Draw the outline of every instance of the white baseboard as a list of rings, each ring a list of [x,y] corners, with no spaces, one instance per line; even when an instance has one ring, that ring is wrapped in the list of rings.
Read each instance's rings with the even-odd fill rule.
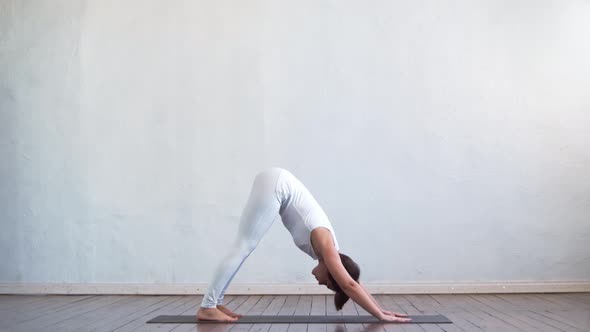
[[[387,283],[369,283],[364,285],[373,294],[449,294],[472,293],[545,293],[568,292],[590,292],[590,281],[497,281],[493,282],[429,282]],[[123,283],[0,283],[0,294],[69,294],[73,295],[88,294],[125,294],[148,295],[202,295],[206,290],[207,284],[169,284],[155,283],[151,284]],[[266,283],[258,283],[254,284],[234,284],[229,287],[227,294],[249,295],[254,294],[262,295],[271,294],[333,294],[330,290],[322,286],[308,283],[292,284]]]

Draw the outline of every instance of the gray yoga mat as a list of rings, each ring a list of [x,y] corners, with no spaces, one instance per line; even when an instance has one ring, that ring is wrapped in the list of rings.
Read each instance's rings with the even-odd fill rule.
[[[309,316],[273,316],[253,315],[251,316],[244,316],[233,322],[228,322],[227,324],[246,324],[266,323],[279,324],[316,323],[324,324],[335,323],[389,323],[381,321],[372,316],[354,316],[350,315],[326,316],[313,315]],[[208,321],[201,321],[197,320],[196,315],[160,315],[148,321],[147,323],[175,323],[222,324],[226,324],[222,322]],[[452,323],[449,319],[442,315],[409,315],[412,321],[400,324],[415,323]]]

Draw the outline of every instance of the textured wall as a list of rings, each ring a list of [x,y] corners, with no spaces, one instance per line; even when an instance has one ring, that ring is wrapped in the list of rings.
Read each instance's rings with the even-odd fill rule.
[[[586,1],[285,1],[157,1],[153,0],[49,1],[0,1],[0,224],[0,282],[208,282],[213,269],[235,235],[239,216],[256,171],[275,164],[289,169],[309,187],[331,217],[343,250],[360,261],[365,281],[578,280],[590,277],[590,4]],[[297,250],[279,221],[237,275],[236,282],[313,282],[310,270],[315,263]]]

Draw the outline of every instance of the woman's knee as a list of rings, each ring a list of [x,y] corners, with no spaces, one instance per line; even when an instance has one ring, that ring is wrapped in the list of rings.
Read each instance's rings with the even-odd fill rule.
[[[240,256],[245,257],[246,257],[256,248],[257,244],[256,242],[248,240],[240,240],[236,245],[236,251]]]

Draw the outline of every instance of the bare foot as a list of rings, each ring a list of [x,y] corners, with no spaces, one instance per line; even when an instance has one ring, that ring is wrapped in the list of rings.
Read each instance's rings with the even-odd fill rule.
[[[231,310],[226,307],[222,305],[218,305],[217,308],[218,309],[225,314],[231,317],[238,318],[242,317],[243,315],[232,312]]]
[[[208,308],[200,307],[200,308],[197,313],[197,319],[200,320],[212,321],[229,322],[235,321],[238,319],[227,315],[218,309],[216,308]]]

